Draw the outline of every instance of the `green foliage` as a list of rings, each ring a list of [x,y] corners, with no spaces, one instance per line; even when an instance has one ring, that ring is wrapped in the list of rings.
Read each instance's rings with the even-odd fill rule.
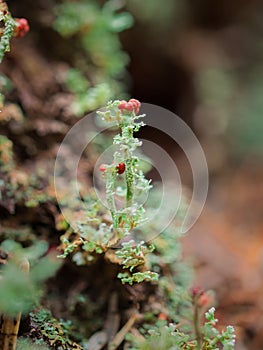
[[[3,32],[0,39],[0,63],[1,63],[5,53],[9,51],[10,51],[10,41],[13,35],[15,24],[15,20],[14,20],[4,4],[0,4],[0,21],[4,23],[4,27]]]
[[[35,344],[42,344],[44,341],[49,345],[58,349],[65,350],[72,349],[81,350],[82,347],[70,339],[70,335],[72,326],[70,321],[58,320],[54,317],[52,315],[50,311],[45,309],[42,309],[35,313],[30,313],[31,318],[33,323],[36,327],[35,331],[41,335],[40,339],[35,339]]]
[[[139,0],[127,0],[127,6],[129,10],[133,13],[135,17],[145,25],[147,23],[147,29],[150,29],[154,33],[160,33],[160,30],[166,30],[167,35],[167,28],[171,27],[171,25],[175,25],[181,22],[182,18],[185,19],[184,15],[185,9],[187,6],[183,0],[176,0],[178,1],[170,0],[166,0],[165,7],[162,0],[144,0],[143,2]],[[156,18],[158,18],[158,27],[156,24]],[[155,42],[156,44],[156,37]]]
[[[167,350],[217,350],[221,349],[226,350],[233,350],[235,343],[234,327],[228,326],[225,331],[219,332],[216,326],[217,321],[214,316],[215,309],[211,308],[205,315],[207,321],[204,324],[202,328],[202,339],[201,344],[199,347],[197,340],[193,338],[193,335],[179,330],[176,324],[171,323],[168,325],[163,321],[156,324],[157,325],[147,329],[142,329],[141,331],[145,338],[144,340],[139,340],[135,337],[129,335],[128,339],[132,341],[134,345],[129,350],[160,350],[158,349]]]
[[[43,255],[44,255],[48,248],[48,246],[47,242],[39,240],[35,240],[33,244],[30,246],[23,248],[22,249],[22,244],[10,239],[10,237],[7,239],[3,240],[1,244],[1,248],[8,254],[14,255],[16,258],[16,260],[22,260],[25,258],[33,262]],[[19,234],[19,229],[18,232]]]
[[[28,207],[35,207],[42,203],[44,203],[51,199],[51,196],[46,192],[42,190],[42,183],[46,181],[46,177],[41,172],[39,168],[36,173],[30,174],[25,173],[17,169],[13,151],[13,142],[4,135],[0,135],[0,200],[2,204],[9,212],[14,213],[16,204],[22,204]]]
[[[151,245],[148,247],[145,245],[143,241],[139,243],[136,245],[134,241],[132,239],[131,241],[122,243],[122,248],[120,249],[116,252],[116,256],[121,259],[122,259],[122,262],[123,268],[128,269],[132,272],[135,267],[141,265],[145,263],[145,254],[146,254],[153,251],[155,246]]]
[[[239,159],[249,155],[258,156],[262,156],[263,144],[262,140],[263,124],[262,118],[263,106],[261,95],[262,88],[263,70],[260,64],[255,65],[247,64],[246,70],[241,72],[239,67],[226,67],[220,62],[216,65],[207,66],[203,69],[198,71],[195,82],[197,94],[202,112],[198,114],[198,118],[205,118],[197,122],[199,126],[207,136],[211,138],[214,144],[217,142],[221,145],[225,143],[227,146],[226,153]],[[222,56],[221,61],[229,59]],[[224,137],[227,142],[221,142]]]
[[[263,70],[261,67],[256,79],[254,76],[246,81],[246,85],[243,89],[242,94],[244,94],[235,108],[239,118],[234,118],[229,115],[229,120],[228,137],[231,148],[231,152],[239,157],[242,156],[252,155],[253,156],[262,157],[263,151],[263,141],[262,137],[263,129],[263,122],[262,118],[263,108],[263,102],[261,97],[261,93],[263,86]]]
[[[35,343],[26,338],[19,338],[18,341],[17,346],[17,350],[48,350],[49,348],[47,346],[38,344]]]
[[[78,265],[84,265],[93,261],[97,255],[103,253],[111,246],[112,230],[111,226],[107,225],[103,220],[102,214],[105,210],[101,203],[93,198],[92,194],[86,203],[87,211],[83,213],[83,217],[76,220],[76,223],[78,230],[74,233],[70,227],[65,234],[61,237],[63,253],[59,257],[64,258],[70,254],[72,254],[72,260]]]
[[[192,302],[189,293],[193,278],[193,271],[190,265],[185,258],[183,259],[182,254],[181,239],[182,235],[180,227],[181,218],[184,218],[187,206],[184,199],[175,219],[159,234],[158,229],[160,226],[160,221],[166,219],[164,213],[168,212],[173,206],[173,199],[167,198],[165,209],[163,209],[162,216],[157,215],[154,208],[159,205],[162,195],[156,183],[150,192],[148,198],[153,211],[147,209],[147,216],[151,218],[142,225],[136,232],[136,237],[148,238],[147,233],[151,233],[149,238],[153,243],[155,248],[154,252],[147,255],[147,265],[150,270],[155,272],[160,275],[158,283],[158,294],[161,298],[165,307],[165,311],[171,321],[175,323],[187,320],[191,319],[192,315]],[[153,313],[156,314],[157,310],[152,309]]]
[[[117,277],[121,279],[122,283],[128,283],[131,285],[134,283],[140,283],[144,281],[158,281],[158,274],[155,272],[147,271],[137,272],[133,273],[133,270],[137,267],[146,263],[145,256],[149,253],[153,252],[155,246],[151,245],[148,248],[143,241],[137,244],[132,240],[131,241],[122,243],[122,247],[116,251],[116,256],[121,260],[121,264],[124,269],[128,269],[132,274],[127,272],[119,273]]]
[[[7,239],[9,240],[18,242],[24,245],[28,246],[32,244],[36,241],[37,238],[34,232],[30,227],[26,226],[22,226],[18,228],[17,228],[1,225],[0,228],[0,241],[2,242]]]
[[[7,138],[6,136],[2,135],[0,135],[0,172],[6,173],[14,167],[13,154],[13,145],[12,141]]]
[[[217,330],[216,325],[218,321],[215,317],[214,312],[215,314],[215,308],[211,308],[205,315],[207,321],[204,325],[203,330],[204,337],[203,335],[203,342],[202,349],[206,350],[207,349],[214,349],[220,345],[218,344],[221,344],[223,350],[234,350],[235,340],[234,328],[231,326],[227,326],[226,330],[221,332],[221,333]]]
[[[71,90],[76,94],[82,95],[81,94],[86,92],[90,86],[89,82],[88,81],[82,74],[78,69],[74,68],[67,70],[66,82],[69,87],[70,85]]]
[[[0,310],[8,315],[13,316],[20,312],[28,312],[33,306],[37,305],[43,292],[43,282],[48,278],[54,275],[60,264],[56,261],[54,261],[48,257],[40,258],[47,249],[47,244],[42,241],[37,242],[33,245],[27,248],[23,248],[19,243],[9,240],[4,240],[1,245],[1,249],[7,253],[11,257],[5,265],[1,269],[0,300]],[[23,270],[22,267],[28,259],[31,266],[29,273]]]
[[[172,324],[168,325],[165,325],[165,322],[159,322],[156,327],[149,329],[145,334],[145,340],[138,341],[135,337],[127,337],[134,342],[134,343],[130,350],[160,350],[158,349],[167,350],[192,350],[196,348],[191,344],[189,335],[187,335],[176,330],[176,325]]]
[[[0,73],[0,109],[4,102],[4,97],[5,93],[6,93],[12,90],[13,87],[11,82],[5,75]]]
[[[70,81],[75,85],[71,86],[69,82],[68,86],[71,91],[75,93],[75,100],[72,105],[72,107],[76,115],[82,115],[84,112],[94,110],[102,106],[108,100],[113,97],[112,90],[111,86],[107,83],[99,83],[94,86],[84,90],[80,91],[80,89],[78,86],[78,92],[73,88],[76,86],[76,82]],[[86,80],[86,85],[88,85],[88,80]]]
[[[157,282],[159,277],[160,276],[156,273],[151,271],[144,271],[142,272],[136,272],[132,274],[126,273],[128,272],[120,273],[116,276],[119,278],[120,278],[123,284],[128,283],[131,285],[135,283],[140,283],[145,281],[148,282]]]
[[[75,101],[73,105],[74,112],[79,115],[91,110],[97,109],[103,105],[110,99],[120,95],[123,91],[123,87],[120,80],[125,73],[125,67],[128,63],[129,59],[126,53],[122,51],[118,33],[130,27],[133,23],[132,17],[128,12],[119,12],[123,6],[121,2],[114,0],[108,0],[102,7],[95,1],[83,1],[73,2],[65,1],[56,7],[56,20],[53,27],[65,38],[73,38],[77,43],[78,55],[74,64],[75,68],[67,72],[65,81],[68,87],[75,95]]]

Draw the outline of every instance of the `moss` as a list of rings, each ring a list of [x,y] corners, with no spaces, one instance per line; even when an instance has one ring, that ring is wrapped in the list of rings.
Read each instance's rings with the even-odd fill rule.
[[[30,313],[31,318],[33,327],[34,327],[32,332],[31,330],[31,334],[34,335],[34,344],[40,344],[45,343],[49,345],[53,349],[60,349],[62,350],[73,349],[79,350],[84,349],[70,338],[71,328],[71,322],[62,320],[62,319],[58,320],[54,317],[52,315],[50,311],[46,309],[42,309],[35,313]]]

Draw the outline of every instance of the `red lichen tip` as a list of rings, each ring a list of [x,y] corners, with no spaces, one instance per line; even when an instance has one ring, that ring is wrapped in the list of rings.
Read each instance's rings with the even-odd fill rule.
[[[205,292],[201,294],[198,299],[198,304],[200,307],[205,306],[211,303],[212,299],[210,295],[207,293]]]
[[[166,313],[162,312],[158,315],[158,320],[166,321],[168,317],[168,315]]]
[[[99,168],[99,171],[104,172],[106,169],[105,164],[101,164]]]
[[[19,18],[21,19],[16,19],[16,25],[14,29],[14,36],[19,38],[25,36],[26,34],[30,29],[28,22],[25,18]]]
[[[124,100],[120,101],[120,102],[118,106],[119,109],[125,109],[127,102]]]
[[[128,111],[133,111],[137,114],[139,111],[141,104],[138,100],[134,99],[130,99],[128,102],[124,100],[120,101],[118,107],[121,111],[125,110]]]
[[[126,169],[125,163],[121,162],[123,163],[119,163],[116,167],[118,175],[119,174],[123,174],[125,171],[125,167]]]
[[[190,293],[192,297],[199,296],[204,293],[203,289],[199,286],[195,286],[190,289]]]

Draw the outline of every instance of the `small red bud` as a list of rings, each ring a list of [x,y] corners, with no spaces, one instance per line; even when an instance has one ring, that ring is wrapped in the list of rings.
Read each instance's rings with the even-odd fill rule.
[[[141,106],[141,103],[136,99],[131,99],[130,98],[129,103],[132,103],[134,105],[134,109],[136,114],[138,113]]]
[[[193,297],[201,295],[203,293],[203,289],[199,286],[195,286],[191,288],[190,291],[190,292],[192,296]]]
[[[137,114],[139,111],[141,104],[138,100],[134,99],[130,99],[127,103],[125,100],[120,101],[118,107],[120,110],[133,111]]]
[[[132,106],[134,108],[132,109],[137,108],[137,103],[131,100],[129,100],[128,104]]]
[[[167,314],[166,314],[163,312],[161,312],[158,316],[158,320],[161,320],[166,321],[168,317]]]
[[[28,32],[30,28],[28,22],[25,18],[19,18],[21,19],[16,19],[16,25],[14,31],[14,36],[20,38],[18,37],[23,37]]]
[[[106,170],[105,165],[106,164],[101,164],[99,168],[99,171],[104,172]]]
[[[129,101],[130,103],[134,103],[136,107],[140,107],[141,105],[141,103],[136,99],[130,99]]]
[[[128,101],[125,109],[129,111],[133,111],[134,109],[134,107],[132,103],[129,102]]]
[[[204,306],[208,304],[210,300],[210,297],[205,293],[204,293],[201,295],[200,296],[198,300],[198,305],[200,306]]]
[[[119,163],[116,167],[118,175],[119,174],[123,174],[125,170],[126,166],[125,168],[125,163],[121,162],[123,163]]]
[[[122,100],[122,102],[121,100],[118,106],[118,107],[120,110],[125,109],[127,102],[124,100]]]

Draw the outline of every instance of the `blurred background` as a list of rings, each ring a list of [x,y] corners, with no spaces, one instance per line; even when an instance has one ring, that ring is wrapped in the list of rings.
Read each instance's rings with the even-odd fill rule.
[[[218,308],[224,321],[237,325],[240,338],[247,339],[247,349],[261,349],[263,345],[263,305],[262,284],[263,262],[263,203],[263,157],[263,67],[262,62],[263,42],[262,1],[225,1],[215,2],[203,0],[192,1],[168,0],[164,2],[160,0],[128,1],[128,8],[134,13],[137,24],[123,35],[123,42],[131,57],[129,69],[132,79],[131,92],[143,101],[159,104],[173,111],[190,125],[198,137],[204,149],[209,167],[210,185],[208,199],[202,216],[184,240],[185,257],[191,256],[197,271],[196,282],[208,288],[214,288],[217,294]],[[179,151],[174,158],[181,169],[182,180],[188,185],[190,172]],[[241,349],[246,346],[241,341],[237,347]]]
[[[18,162],[31,161],[42,154],[43,159],[55,154],[55,144],[63,139],[65,127],[72,124],[76,114],[80,116],[100,106],[110,98],[124,98],[128,96],[167,108],[182,118],[194,130],[206,154],[210,176],[210,188],[207,202],[201,218],[183,240],[185,257],[193,263],[196,269],[196,283],[208,289],[212,288],[216,291],[219,317],[223,324],[232,324],[236,327],[239,339],[238,349],[263,349],[263,343],[263,200],[263,18],[263,3],[259,0],[220,1],[196,0],[141,0],[113,1],[101,11],[105,1],[90,1],[14,0],[9,3],[10,9],[15,17],[27,17],[32,30],[23,40],[13,42],[11,52],[2,64],[1,89],[8,103],[1,118],[7,136],[16,140],[15,146]],[[183,155],[174,143],[163,135],[147,130],[146,136],[157,141],[172,154],[178,165],[183,183],[191,187],[191,171]],[[30,125],[25,130],[20,124],[24,114],[30,119]],[[123,6],[126,12],[121,16],[115,16]]]

